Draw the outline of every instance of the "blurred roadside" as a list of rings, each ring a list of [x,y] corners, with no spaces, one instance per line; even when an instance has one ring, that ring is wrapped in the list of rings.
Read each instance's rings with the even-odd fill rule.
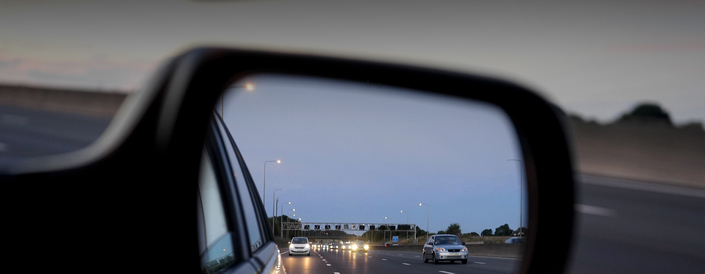
[[[684,125],[672,125],[669,119],[660,118],[656,115],[641,117],[633,115],[638,108],[611,123],[601,124],[591,121],[586,121],[575,115],[569,115],[569,123],[576,155],[576,166],[580,173],[589,174],[647,182],[666,184],[705,189],[705,132],[702,123],[691,123]]]
[[[693,123],[685,125],[673,125],[665,112],[653,105],[643,105],[611,123],[603,124],[585,120],[575,115],[567,115],[576,155],[576,166],[580,173],[696,188],[705,189],[705,130],[702,123]],[[4,106],[83,115],[88,116],[113,117],[127,94],[116,92],[100,92],[4,85],[0,85],[0,116]]]
[[[127,94],[126,93],[103,91],[99,92],[87,90],[77,90],[50,88],[32,87],[17,85],[4,85],[0,84],[0,106],[8,106],[75,114],[91,116],[110,117],[114,116]]]

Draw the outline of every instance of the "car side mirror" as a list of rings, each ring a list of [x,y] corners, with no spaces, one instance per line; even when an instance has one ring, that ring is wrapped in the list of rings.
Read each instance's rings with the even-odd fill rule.
[[[379,88],[392,89],[401,97],[416,96],[443,97],[444,107],[471,100],[486,105],[504,114],[518,146],[516,163],[524,176],[517,181],[525,190],[527,208],[516,210],[527,214],[523,222],[528,228],[522,251],[520,273],[561,273],[570,255],[575,224],[575,186],[573,162],[564,113],[554,105],[527,88],[506,80],[421,67],[299,54],[218,48],[196,48],[175,56],[162,65],[145,86],[128,97],[105,132],[93,145],[76,152],[39,159],[26,159],[0,167],[0,184],[9,187],[3,193],[13,193],[13,200],[27,209],[8,216],[6,222],[16,224],[5,233],[16,238],[6,245],[17,254],[28,254],[37,246],[60,246],[69,250],[43,258],[45,264],[61,270],[75,269],[75,254],[82,254],[83,269],[101,269],[105,258],[122,259],[122,272],[142,271],[181,272],[185,269],[198,271],[201,263],[197,250],[200,239],[195,237],[197,214],[194,201],[200,176],[203,151],[212,130],[212,120],[220,98],[229,88],[255,74],[276,73],[297,79],[314,78],[346,82],[364,86],[375,93]],[[233,260],[245,260],[244,254],[252,247],[241,244],[247,242],[246,234],[234,227],[232,236],[242,238],[231,242],[240,244]],[[146,243],[171,252],[149,253],[122,252]],[[91,253],[82,252],[97,238],[105,239],[102,244],[111,248]],[[272,227],[264,227],[265,245],[275,245]],[[267,212],[256,190],[252,193],[256,211]],[[49,236],[43,230],[46,223],[60,223]],[[156,237],[164,227],[170,228],[170,237]],[[144,268],[143,261],[169,261],[169,264],[152,264]],[[291,103],[320,105],[312,100]],[[502,155],[496,162],[506,162],[509,158]],[[135,223],[149,231],[134,229]],[[96,216],[95,210],[105,213]],[[347,105],[355,108],[357,102]]]
[[[466,243],[465,242],[461,242],[462,245],[466,245]]]

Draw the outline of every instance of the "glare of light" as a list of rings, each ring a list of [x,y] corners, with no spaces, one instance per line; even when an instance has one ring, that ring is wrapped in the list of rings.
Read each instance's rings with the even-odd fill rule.
[[[419,206],[422,206],[422,203],[419,203]]]
[[[276,160],[277,164],[280,164],[281,162],[281,160]]]
[[[252,91],[254,88],[255,87],[251,84],[247,84],[246,87],[246,89]]]

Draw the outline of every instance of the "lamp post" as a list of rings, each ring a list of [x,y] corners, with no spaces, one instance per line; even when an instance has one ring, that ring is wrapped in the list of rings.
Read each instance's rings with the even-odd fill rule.
[[[235,86],[231,88],[245,88],[250,91],[252,91],[254,88],[255,87],[251,84],[247,84],[243,86]],[[224,93],[222,98],[221,99],[221,119],[224,119],[224,101],[225,93]]]
[[[272,224],[272,228],[274,228],[275,211],[275,194],[277,190],[284,190],[282,189],[275,189],[273,192],[273,211]]]
[[[523,214],[523,184],[524,184],[523,180],[523,176],[524,172],[520,169],[520,221],[518,230],[519,228],[520,230],[523,224],[523,218],[522,220]],[[517,161],[520,163],[520,167],[523,166],[523,161],[518,159],[507,159],[507,161]]]
[[[383,230],[383,242],[386,242],[386,230],[387,229]],[[386,223],[386,220],[389,218],[385,216],[384,218]],[[386,228],[388,229],[389,227],[387,224]]]
[[[275,162],[278,164],[282,163],[281,162],[281,160],[277,159],[278,160],[265,161],[264,164],[264,171],[263,188],[263,204],[266,204],[266,194],[266,164],[270,162]]]
[[[429,231],[429,205],[427,204],[419,203],[419,206],[426,205],[427,207],[427,232],[426,236],[427,236],[426,240],[428,241]]]
[[[409,213],[407,210],[407,221],[406,225],[410,224],[409,223]],[[409,240],[409,234],[407,229],[407,245]],[[400,213],[402,213],[405,211],[401,210]]]
[[[283,238],[283,209],[284,203],[282,203],[280,211],[281,212],[280,219],[280,238]],[[292,202],[288,202],[289,206],[291,203]],[[287,235],[288,237],[288,232]]]

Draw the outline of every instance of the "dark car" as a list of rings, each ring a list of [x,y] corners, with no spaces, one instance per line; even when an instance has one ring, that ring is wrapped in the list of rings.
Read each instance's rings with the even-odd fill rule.
[[[511,237],[504,242],[507,244],[514,244],[523,243],[523,238],[521,237]]]
[[[386,247],[390,247],[394,245],[392,243],[388,243],[388,242],[383,245]]]

